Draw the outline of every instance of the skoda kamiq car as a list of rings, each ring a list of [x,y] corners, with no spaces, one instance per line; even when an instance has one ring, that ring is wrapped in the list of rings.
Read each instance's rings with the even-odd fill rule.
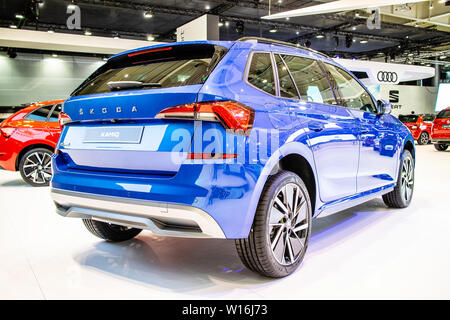
[[[126,241],[146,229],[157,235],[183,237],[233,239],[243,263],[250,269],[268,277],[282,277],[291,274],[301,263],[308,246],[313,218],[334,213],[382,196],[386,205],[396,208],[408,207],[413,196],[415,157],[414,140],[407,127],[390,114],[390,105],[375,100],[364,86],[348,71],[326,56],[309,49],[258,38],[245,38],[234,42],[201,41],[166,44],[124,52],[111,58],[82,84],[64,104],[65,123],[53,162],[52,196],[59,214],[65,217],[81,218],[90,233],[108,241]]]

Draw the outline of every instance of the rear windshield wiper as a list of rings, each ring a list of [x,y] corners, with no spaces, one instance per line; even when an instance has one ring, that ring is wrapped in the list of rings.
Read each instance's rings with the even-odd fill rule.
[[[111,91],[116,91],[130,89],[138,89],[146,87],[161,87],[163,86],[159,83],[146,83],[138,81],[116,81],[112,82],[108,82],[107,85]]]

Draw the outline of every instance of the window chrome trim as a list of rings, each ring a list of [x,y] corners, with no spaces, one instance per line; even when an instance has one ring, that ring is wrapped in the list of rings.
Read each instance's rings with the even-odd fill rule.
[[[296,83],[294,78],[293,77],[291,72],[286,63],[282,57],[281,54],[277,53],[273,53],[277,55],[278,55],[286,69],[293,83],[297,93],[298,97],[298,98],[281,97],[281,91],[280,94],[280,98],[285,99],[292,100],[298,102],[308,102],[304,100],[303,101],[302,96],[299,91]],[[279,83],[280,87],[281,89],[281,83]],[[277,68],[277,72],[278,74],[278,70]]]

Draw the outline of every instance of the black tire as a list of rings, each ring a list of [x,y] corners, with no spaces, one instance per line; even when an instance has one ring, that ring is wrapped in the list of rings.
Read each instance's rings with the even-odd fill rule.
[[[48,186],[52,177],[51,161],[51,157],[53,152],[48,149],[42,148],[35,148],[26,152],[21,158],[19,164],[19,171],[24,181],[30,185],[36,187],[41,187]]]
[[[448,145],[442,144],[434,144],[435,149],[438,151],[446,151],[448,149]]]
[[[269,178],[263,190],[255,215],[253,224],[249,235],[247,239],[237,239],[235,242],[238,253],[242,261],[247,268],[264,276],[276,278],[284,277],[294,272],[302,262],[305,253],[307,249],[311,228],[312,207],[311,202],[306,186],[299,176],[291,172],[285,171],[281,171]],[[299,201],[298,210],[293,209],[288,218],[283,217],[281,220],[275,219],[281,226],[272,226],[269,219],[274,218],[273,207],[280,213],[284,213],[277,209],[277,200],[284,203],[288,197],[282,200],[278,195],[288,188],[292,188],[292,199],[297,199],[292,201],[292,205],[295,209],[295,201]],[[279,259],[275,257],[277,248],[278,248],[281,240],[281,259],[286,263],[280,263]],[[275,251],[272,250],[272,241],[274,241]],[[301,248],[298,253],[295,252],[296,248]],[[298,212],[296,217],[294,213],[294,210]],[[294,228],[301,230],[294,232]]]
[[[130,228],[122,226],[98,221],[89,219],[83,219],[83,222],[86,228],[94,235],[102,239],[112,242],[120,242],[132,239],[139,234],[143,230],[134,228]]]
[[[429,136],[428,132],[424,131],[425,132],[422,132],[417,141],[419,145],[426,145],[428,144],[430,140],[430,136]]]
[[[404,150],[402,155],[399,173],[396,187],[389,193],[382,196],[384,203],[388,206],[394,208],[403,208],[408,207],[413,197],[414,185],[415,170],[414,159],[411,154],[409,150]],[[409,171],[404,167],[409,165],[405,164],[408,163],[411,167],[412,172]]]

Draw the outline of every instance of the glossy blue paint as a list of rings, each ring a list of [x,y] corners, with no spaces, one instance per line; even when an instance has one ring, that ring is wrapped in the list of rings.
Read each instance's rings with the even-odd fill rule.
[[[158,201],[192,206],[202,209],[215,219],[229,239],[247,237],[252,224],[256,208],[265,183],[282,158],[293,154],[304,158],[313,172],[316,192],[315,203],[315,214],[342,204],[351,204],[395,186],[402,151],[406,143],[414,141],[408,130],[390,114],[379,115],[343,107],[282,98],[262,92],[244,81],[249,54],[253,51],[281,53],[306,57],[339,66],[336,62],[323,56],[303,49],[252,42],[190,42],[189,43],[218,45],[230,49],[203,84],[179,87],[124,91],[85,96],[71,97],[64,105],[64,110],[75,122],[64,127],[58,148],[60,153],[54,157],[52,187],[60,189],[120,197]],[[163,109],[181,104],[213,100],[235,100],[255,110],[254,124],[249,137],[226,132],[218,122],[155,119],[155,115]],[[140,143],[119,144],[109,143],[89,143],[84,141],[87,128],[104,127],[143,126],[144,132]],[[237,160],[186,160],[187,152],[221,152],[238,154]],[[177,43],[150,47],[157,48],[184,44]],[[143,49],[138,49],[117,55],[116,57]]]

